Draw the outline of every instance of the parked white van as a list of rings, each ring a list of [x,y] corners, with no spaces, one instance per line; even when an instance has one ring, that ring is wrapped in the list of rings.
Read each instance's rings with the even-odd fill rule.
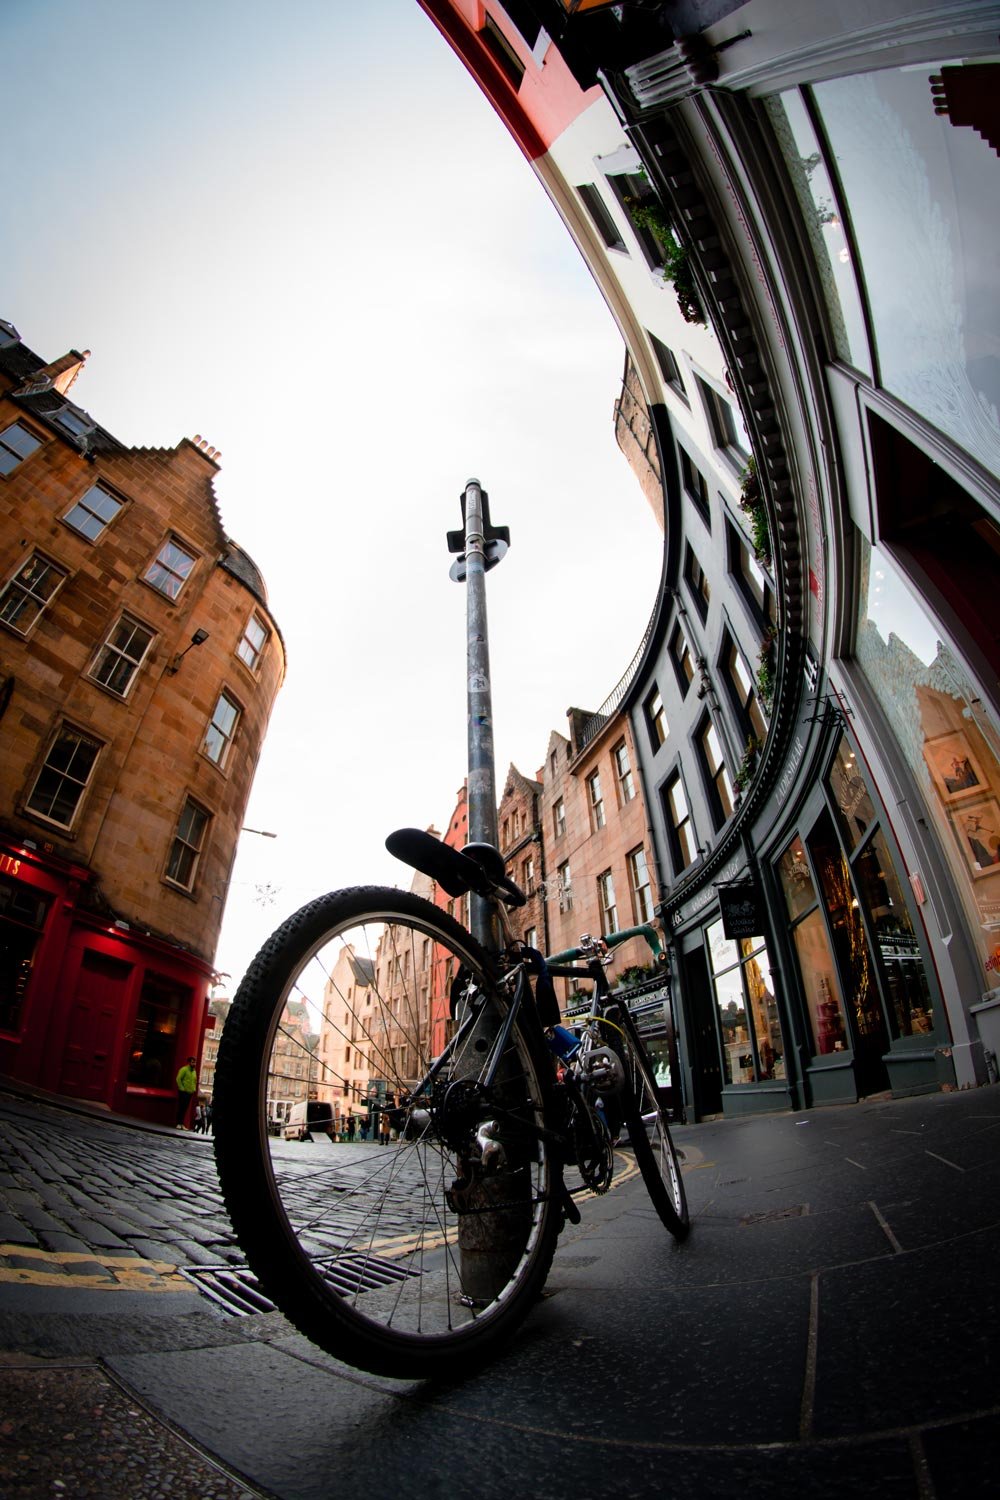
[[[300,1141],[310,1138],[314,1134],[333,1136],[335,1126],[333,1108],[330,1103],[312,1100],[294,1105],[282,1130],[283,1139],[287,1141]]]

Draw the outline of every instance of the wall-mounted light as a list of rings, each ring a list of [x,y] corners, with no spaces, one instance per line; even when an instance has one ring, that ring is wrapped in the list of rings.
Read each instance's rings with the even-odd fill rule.
[[[165,670],[172,674],[176,673],[183,658],[192,648],[202,645],[209,637],[209,631],[202,629],[197,629],[192,636],[189,645],[182,652],[175,654]]]

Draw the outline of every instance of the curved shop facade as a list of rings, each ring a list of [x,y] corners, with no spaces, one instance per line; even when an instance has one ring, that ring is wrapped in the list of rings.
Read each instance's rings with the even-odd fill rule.
[[[660,622],[628,700],[664,880],[660,910],[672,939],[672,990],[688,1116],[741,1113],[980,1084],[995,1079],[1000,1037],[1000,327],[996,246],[1000,239],[1000,156],[967,115],[983,77],[996,78],[980,5],[914,23],[901,6],[886,6],[877,50],[870,29],[825,37],[818,17],[810,45],[782,50],[779,12],[753,2],[739,9],[741,27],[770,15],[779,28],[718,53],[719,78],[707,88],[649,58],[617,75],[617,97],[648,175],[690,257],[698,292],[720,342],[759,476],[765,545],[751,513],[715,489],[696,495],[668,409],[651,405],[662,459],[668,538]],[[687,691],[677,673],[676,630],[681,629],[699,669]],[[700,606],[690,580],[690,553],[702,567]],[[726,39],[723,22],[704,33],[709,46]]]

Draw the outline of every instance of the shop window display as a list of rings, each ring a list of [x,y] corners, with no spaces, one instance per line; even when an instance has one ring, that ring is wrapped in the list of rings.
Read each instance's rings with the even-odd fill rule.
[[[952,885],[965,909],[969,929],[980,955],[985,990],[1000,967],[1000,732],[981,693],[922,606],[912,596],[900,571],[883,550],[861,541],[862,589],[854,653],[887,717],[904,758],[917,781],[952,872]]]
[[[769,959],[762,937],[734,940],[725,938],[721,919],[708,929],[707,936],[720,1026],[724,1083],[745,1084],[785,1077],[784,1049]]]
[[[815,1054],[822,1056],[846,1050],[848,1043],[843,999],[836,965],[823,919],[818,907],[818,899],[805,849],[800,838],[795,837],[779,860],[778,871],[790,918],[795,924],[792,931],[813,1038]]]
[[[865,929],[860,906],[852,884],[850,868],[835,835],[831,818],[825,812],[817,821],[807,840],[826,910],[828,922],[849,1006],[855,1049],[884,1051],[888,1039],[872,954]]]
[[[174,1055],[179,1022],[185,1002],[190,998],[190,992],[163,976],[147,972],[143,982],[133,1033],[133,1042],[128,1071],[128,1084],[132,1086],[161,1089],[171,1088],[178,1063]]]
[[[933,1006],[918,942],[884,835],[877,829],[854,864],[855,881],[870,924],[886,985],[896,1032],[901,1036],[919,1035],[930,1032],[933,1026]]]
[[[20,1028],[24,1001],[37,948],[40,941],[51,900],[17,881],[0,878],[0,1030],[17,1034]]]

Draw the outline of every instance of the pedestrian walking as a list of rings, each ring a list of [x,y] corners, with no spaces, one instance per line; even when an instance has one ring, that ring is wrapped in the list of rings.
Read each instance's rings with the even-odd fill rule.
[[[189,1057],[177,1074],[176,1083],[178,1094],[176,1128],[186,1129],[189,1110],[197,1090],[198,1080],[195,1057]]]
[[[351,1113],[348,1118],[347,1127],[348,1141],[353,1142],[355,1138],[356,1126],[355,1116]]]

